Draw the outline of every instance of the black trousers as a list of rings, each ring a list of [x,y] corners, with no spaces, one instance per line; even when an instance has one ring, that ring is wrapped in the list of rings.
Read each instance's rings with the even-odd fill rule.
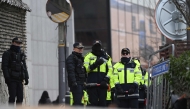
[[[71,90],[73,97],[73,99],[74,103],[73,101],[73,106],[83,106],[83,104],[81,102],[83,94],[83,86],[81,85],[77,85],[79,86],[74,87],[76,86],[70,87],[70,92]]]
[[[145,105],[144,101],[139,101],[139,109],[145,109]]]
[[[107,107],[113,102],[111,100],[106,100],[106,105]]]
[[[138,109],[138,104],[139,106],[138,102],[138,98],[133,98],[129,99],[119,99],[119,107],[122,108],[127,108]]]
[[[139,90],[139,99],[145,99],[146,97],[146,91],[144,90]],[[139,109],[144,109],[145,108],[145,104],[144,101],[139,101]]]
[[[106,101],[107,93],[107,89],[106,88],[96,87],[91,87],[93,88],[89,88],[87,91],[89,98],[89,102],[90,102],[89,106],[95,106],[106,107],[106,103],[107,105]]]
[[[22,82],[18,82],[12,81],[8,84],[9,98],[9,102],[10,104],[14,104],[15,103],[15,99],[16,99],[16,103],[19,104],[21,104],[23,101],[23,86]]]

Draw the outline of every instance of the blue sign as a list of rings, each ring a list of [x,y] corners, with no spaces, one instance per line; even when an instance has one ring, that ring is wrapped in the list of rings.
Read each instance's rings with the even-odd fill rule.
[[[169,70],[169,60],[162,62],[152,67],[152,77],[154,77],[168,72]]]

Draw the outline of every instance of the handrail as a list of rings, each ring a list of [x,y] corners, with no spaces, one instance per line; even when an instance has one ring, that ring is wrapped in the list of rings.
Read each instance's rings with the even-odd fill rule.
[[[174,53],[175,49],[175,48],[174,44],[171,44],[167,46],[149,55],[148,64],[148,69],[149,67],[148,71],[149,77],[150,75],[150,69],[151,71],[150,67],[151,69],[151,63],[150,65],[151,61],[151,57],[156,54],[170,47],[172,47],[172,56],[174,56],[175,52]],[[147,90],[147,100],[146,105],[146,109],[149,109],[149,105],[147,103],[149,103],[149,90]],[[150,76],[148,79],[148,87],[150,84],[149,85],[150,82]]]

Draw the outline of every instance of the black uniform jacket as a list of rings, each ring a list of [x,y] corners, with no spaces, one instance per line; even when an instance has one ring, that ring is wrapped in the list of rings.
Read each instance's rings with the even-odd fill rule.
[[[77,84],[84,84],[84,83],[86,80],[86,75],[85,70],[83,66],[84,59],[82,55],[83,54],[78,53],[73,51],[71,55],[70,54],[66,60],[66,67],[68,75],[68,83],[70,88],[71,86],[75,81]]]
[[[9,78],[14,81],[19,81],[16,79],[12,78],[11,75],[11,60],[12,62],[11,57],[11,53],[13,52],[15,52],[10,49],[6,51],[3,53],[2,59],[2,63],[1,68],[3,72],[3,74],[5,78]],[[24,78],[21,79],[29,79],[29,77],[26,64],[25,57],[26,57],[24,53],[20,52],[20,63],[21,61],[23,66],[22,73],[24,74]],[[23,80],[18,80],[20,81],[21,81]]]

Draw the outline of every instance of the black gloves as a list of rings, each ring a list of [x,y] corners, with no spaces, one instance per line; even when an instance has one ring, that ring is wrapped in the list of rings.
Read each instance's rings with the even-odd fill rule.
[[[146,85],[141,85],[143,84],[139,85],[139,90],[141,90],[145,91],[146,89]]]
[[[91,70],[93,70],[104,63],[104,62],[103,58],[98,58],[90,67]]]
[[[100,87],[104,88],[108,88],[108,86],[107,82],[103,81],[100,83]]]
[[[129,90],[128,93],[129,94],[133,94],[135,91],[135,87],[136,86],[132,85]]]
[[[8,77],[6,78],[5,79],[5,83],[8,85],[11,81],[12,80]]]
[[[119,84],[116,84],[115,87],[117,91],[118,94],[125,94],[125,93]]]
[[[109,80],[111,80],[107,77],[106,76],[100,84],[101,87],[104,88],[108,88]]]
[[[103,58],[98,58],[95,62],[95,64],[99,66],[103,64],[105,62]]]
[[[25,84],[23,85],[28,85],[29,82],[28,79],[25,79]]]

